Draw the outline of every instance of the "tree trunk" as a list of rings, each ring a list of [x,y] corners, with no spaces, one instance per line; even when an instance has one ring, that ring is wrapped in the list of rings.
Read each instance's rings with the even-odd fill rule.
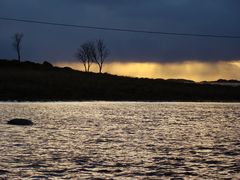
[[[102,73],[102,65],[99,65],[99,73]]]
[[[85,63],[83,63],[85,71],[86,72],[87,72],[87,68]]]
[[[88,73],[90,70],[90,64],[88,64],[87,71]]]
[[[18,61],[20,62],[21,61],[20,50],[18,48],[17,52],[18,56]]]

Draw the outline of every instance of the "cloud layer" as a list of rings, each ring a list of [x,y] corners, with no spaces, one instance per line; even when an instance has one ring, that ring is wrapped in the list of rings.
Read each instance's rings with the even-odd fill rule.
[[[209,1],[195,0],[122,0],[120,1],[108,0],[22,0],[0,0],[0,16],[56,22],[83,25],[139,29],[174,32],[187,33],[220,34],[240,35],[240,10],[239,12],[240,1],[234,0],[213,0]],[[0,21],[0,58],[14,58],[15,54],[11,46],[11,36],[16,32],[23,32],[25,35],[23,43],[23,57],[30,60],[35,59],[39,61],[44,60],[74,60],[73,56],[79,45],[85,41],[100,38],[104,38],[111,52],[111,59],[117,59],[123,61],[144,61],[167,62],[179,62],[189,60],[208,61],[206,62],[220,61],[231,61],[236,59],[240,59],[240,46],[239,39],[194,38],[154,35],[146,34],[124,33],[55,27],[41,25]]]

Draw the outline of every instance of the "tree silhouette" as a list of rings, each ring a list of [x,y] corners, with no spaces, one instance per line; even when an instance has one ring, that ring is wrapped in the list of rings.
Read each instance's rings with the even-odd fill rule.
[[[90,69],[91,64],[95,62],[96,62],[97,58],[97,54],[94,42],[92,41],[91,41],[87,43],[86,44],[88,51],[87,50],[88,54],[87,52],[88,60],[88,66]],[[89,73],[89,70],[88,71]]]
[[[85,72],[89,72],[90,70],[90,68],[93,62],[93,52],[92,52],[94,48],[94,46],[92,42],[89,42],[82,44],[79,49],[77,53],[77,58],[82,61],[83,64],[85,69]]]
[[[15,33],[13,37],[14,42],[13,40],[13,46],[16,51],[17,51],[18,59],[19,63],[21,60],[21,44],[23,36],[24,36],[23,33]]]
[[[108,49],[106,47],[106,45],[105,45],[103,40],[102,39],[98,39],[100,40],[97,40],[96,45],[97,56],[96,60],[95,60],[99,67],[99,73],[102,73],[103,64],[106,58],[108,57],[109,53]]]
[[[76,55],[77,57],[83,64],[86,72],[89,72],[91,67],[92,63],[96,63],[98,65],[99,69],[99,73],[102,73],[103,64],[109,53],[103,40],[98,40],[96,41],[90,41],[82,44],[79,49]]]
[[[82,62],[84,66],[85,72],[87,72],[87,56],[85,51],[83,47],[81,46],[76,55],[77,58],[81,61],[82,61]]]

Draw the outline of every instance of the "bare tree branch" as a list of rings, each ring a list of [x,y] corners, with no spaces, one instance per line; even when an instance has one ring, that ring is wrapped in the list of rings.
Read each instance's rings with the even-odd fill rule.
[[[81,60],[84,66],[86,72],[89,72],[91,67],[92,63],[96,63],[98,65],[99,69],[99,73],[102,73],[103,64],[109,53],[107,49],[105,44],[104,44],[103,40],[97,40],[96,42],[92,41],[87,42],[81,45],[76,55],[79,60]]]
[[[87,58],[86,54],[82,48],[81,46],[80,48],[76,54],[76,56],[81,62],[82,60],[82,62],[84,66],[85,72],[87,72]]]
[[[98,64],[99,68],[99,73],[102,73],[103,64],[106,58],[108,57],[109,53],[108,49],[107,49],[105,44],[103,40],[102,39],[98,39],[100,40],[97,40],[96,44],[97,54],[98,55],[97,58],[96,63]]]
[[[91,66],[94,61],[94,44],[92,42],[88,42],[83,44],[80,46],[80,48],[77,53],[77,58],[82,61],[83,64],[86,72],[89,72]]]
[[[15,33],[13,37],[14,42],[13,40],[13,46],[16,51],[17,51],[18,59],[19,63],[21,60],[21,44],[23,36],[24,36],[23,33]]]

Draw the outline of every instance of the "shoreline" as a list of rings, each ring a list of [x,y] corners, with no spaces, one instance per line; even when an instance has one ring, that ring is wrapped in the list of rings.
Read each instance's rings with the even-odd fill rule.
[[[153,103],[168,104],[173,104],[177,103],[178,104],[185,103],[206,104],[204,103],[209,104],[240,104],[240,101],[173,101],[175,100],[171,101],[135,101],[125,100],[121,101],[105,100],[92,100],[74,101],[39,101],[1,101],[0,99],[0,104],[14,103],[18,104],[33,103]]]

